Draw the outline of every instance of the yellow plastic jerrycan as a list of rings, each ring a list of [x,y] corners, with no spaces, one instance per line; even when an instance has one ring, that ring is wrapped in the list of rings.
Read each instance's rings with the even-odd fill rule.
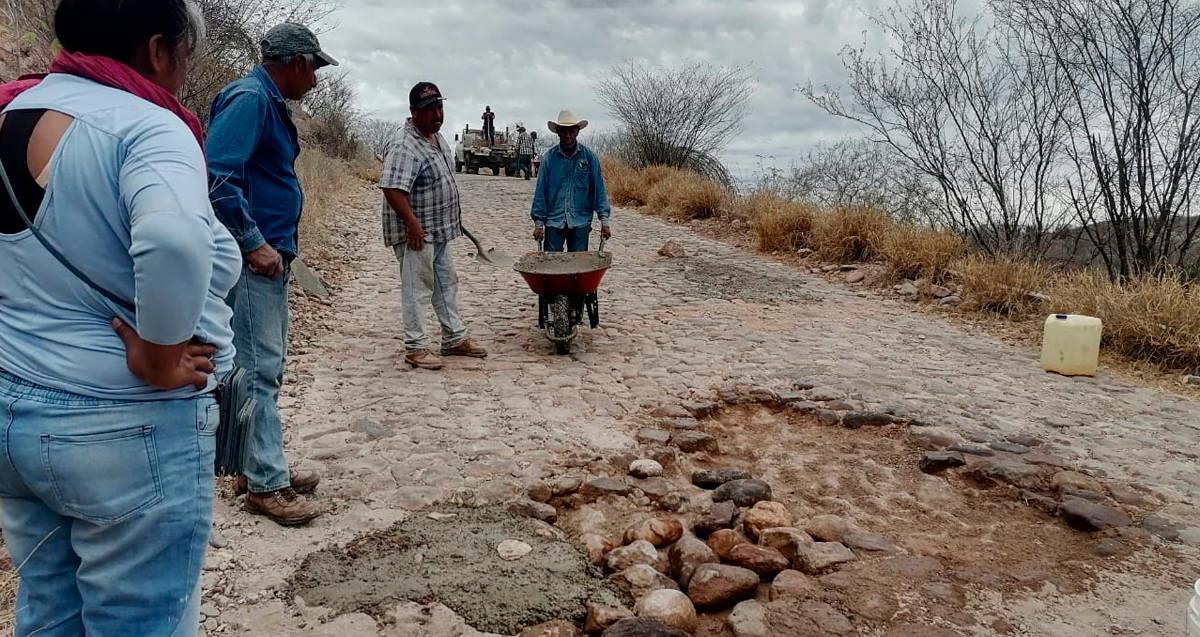
[[[1068,376],[1095,376],[1099,363],[1099,354],[1102,332],[1102,321],[1098,318],[1079,315],[1056,314],[1048,317],[1045,322],[1041,361],[1041,365],[1044,370]]]

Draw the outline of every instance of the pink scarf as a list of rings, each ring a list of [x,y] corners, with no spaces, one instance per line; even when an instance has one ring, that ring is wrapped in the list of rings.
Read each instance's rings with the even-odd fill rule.
[[[171,111],[187,125],[203,149],[204,142],[200,119],[182,104],[177,97],[128,66],[112,58],[62,51],[49,66],[49,73],[69,74],[91,80],[109,87],[124,91]],[[0,109],[7,107],[17,96],[41,82],[46,74],[25,75],[15,81],[0,85]]]

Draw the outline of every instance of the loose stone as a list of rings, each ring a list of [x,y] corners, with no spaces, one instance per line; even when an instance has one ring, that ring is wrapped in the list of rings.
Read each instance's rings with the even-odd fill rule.
[[[746,533],[752,540],[757,540],[764,529],[788,527],[793,523],[793,517],[791,513],[782,503],[770,501],[762,501],[757,503],[743,515],[743,526]]]
[[[649,565],[639,564],[614,574],[609,578],[614,584],[635,598],[639,598],[653,591],[661,589],[678,589],[678,583]]]
[[[676,433],[672,436],[671,443],[683,451],[689,453],[702,452],[719,453],[719,445],[717,439],[713,436],[704,432],[696,431],[682,431]]]
[[[608,570],[616,572],[622,571],[639,564],[655,566],[660,558],[654,545],[643,540],[634,542],[626,546],[614,549],[605,557],[605,564]]]
[[[664,519],[650,518],[631,525],[624,534],[624,540],[628,545],[638,541],[645,541],[656,547],[664,546],[679,540],[683,533],[683,527],[681,521],[674,519]]]
[[[719,563],[720,559],[717,555],[707,544],[693,536],[685,536],[668,549],[668,556],[670,573],[679,583],[683,588],[687,587],[694,572],[700,565],[708,563]]]
[[[966,461],[962,454],[956,451],[947,451],[943,452],[927,452],[922,458],[919,464],[920,471],[929,474],[935,474],[943,472],[951,468],[959,467],[965,465]]]
[[[727,622],[730,629],[735,637],[772,637],[767,624],[766,609],[760,602],[753,600],[747,600],[738,604],[729,615]]]
[[[805,572],[811,574],[817,574],[834,566],[851,561],[856,559],[853,553],[842,544],[834,542],[817,542],[813,544],[799,547],[796,557],[797,565]]]
[[[666,445],[670,440],[671,436],[670,432],[659,429],[645,428],[639,430],[636,437],[639,442],[645,444],[655,444]]]
[[[633,612],[625,608],[594,604],[589,602],[586,606],[587,614],[585,624],[585,631],[590,635],[599,634],[621,620],[634,617]]]
[[[640,459],[633,462],[629,467],[629,473],[637,478],[649,478],[661,476],[664,470],[662,465],[657,461],[649,459]]]
[[[790,566],[789,560],[779,551],[773,548],[748,544],[740,544],[730,551],[728,561],[733,564],[756,572],[761,578],[770,579]]]
[[[702,517],[695,523],[694,528],[695,533],[703,538],[719,530],[732,527],[738,512],[738,506],[732,502],[727,502],[714,503]]]
[[[1119,527],[1126,527],[1132,524],[1130,518],[1123,512],[1112,507],[1077,498],[1066,498],[1060,507],[1060,511],[1067,523],[1078,530],[1093,532]]]
[[[736,531],[731,529],[724,529],[713,533],[708,539],[707,544],[721,559],[727,559],[733,548],[740,544],[748,542],[746,538]]]
[[[630,486],[622,481],[610,478],[600,478],[591,481],[585,484],[582,491],[584,495],[596,497],[611,495],[624,496],[629,494],[631,490]]]
[[[540,520],[549,524],[553,524],[557,519],[557,511],[554,506],[537,502],[531,499],[525,498],[510,501],[506,506],[506,510],[513,515]]]
[[[592,564],[599,566],[604,564],[605,558],[610,552],[616,549],[619,545],[611,540],[598,534],[590,533],[586,533],[580,536],[579,540],[587,553]]]
[[[782,528],[772,528],[763,530],[759,538],[759,544],[779,551],[790,563],[794,561],[796,553],[800,546],[814,543],[813,538],[803,531],[796,528],[784,527]]]
[[[501,559],[508,561],[513,561],[521,559],[531,553],[533,549],[529,544],[514,540],[505,540],[498,545],[496,550]]]
[[[966,443],[950,445],[947,450],[981,457],[993,457],[995,454],[993,450],[981,445]]]
[[[651,592],[639,600],[635,608],[636,615],[641,618],[657,620],[668,626],[688,632],[695,632],[697,623],[697,613],[692,601],[683,593],[677,590],[662,589]]]
[[[716,564],[705,564],[697,568],[688,586],[688,596],[697,607],[712,610],[728,607],[753,595],[759,585],[759,576],[752,571],[740,567]]]
[[[706,489],[715,489],[727,483],[735,480],[750,479],[752,478],[751,474],[745,470],[733,468],[720,468],[722,469],[701,470],[693,473],[691,479],[693,484],[698,487]]]
[[[713,502],[720,502],[731,501],[739,507],[750,507],[758,502],[771,499],[772,493],[769,485],[759,480],[748,479],[730,481],[722,485],[713,492]]]
[[[778,574],[772,583],[769,593],[769,600],[774,601],[781,599],[808,599],[814,597],[822,588],[811,578],[800,571],[792,570],[785,570]]]
[[[891,415],[877,412],[867,412],[859,411],[845,414],[841,419],[843,427],[850,429],[860,429],[864,427],[871,427],[884,426],[892,424],[898,421]]]
[[[630,618],[620,620],[604,631],[601,637],[691,637],[689,633],[666,625],[656,620],[640,618]]]

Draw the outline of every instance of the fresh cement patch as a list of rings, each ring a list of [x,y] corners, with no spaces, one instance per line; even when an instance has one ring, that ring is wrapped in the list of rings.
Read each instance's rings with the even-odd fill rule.
[[[558,619],[584,620],[586,601],[617,602],[619,595],[604,585],[601,574],[574,545],[558,539],[556,531],[543,523],[513,516],[499,509],[451,509],[434,514],[414,516],[384,531],[362,536],[341,547],[334,547],[310,554],[302,563],[293,580],[292,591],[310,606],[323,606],[340,613],[363,612],[382,618],[395,604],[407,601],[423,603],[439,602],[455,611],[477,630],[514,635],[527,626]],[[497,546],[510,539],[532,546],[532,552],[518,559],[507,561],[497,553]]]

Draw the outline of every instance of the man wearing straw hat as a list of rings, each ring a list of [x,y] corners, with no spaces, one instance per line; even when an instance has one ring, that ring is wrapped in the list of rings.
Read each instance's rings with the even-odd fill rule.
[[[543,157],[531,209],[531,215],[535,225],[534,238],[541,242],[545,251],[560,252],[565,248],[570,252],[587,252],[594,217],[600,218],[602,238],[611,238],[610,214],[611,210],[598,158],[593,151],[578,142],[579,132],[588,125],[588,121],[576,118],[571,111],[565,110],[560,112],[557,120],[548,122],[549,129],[559,137],[559,144],[549,149]]]

